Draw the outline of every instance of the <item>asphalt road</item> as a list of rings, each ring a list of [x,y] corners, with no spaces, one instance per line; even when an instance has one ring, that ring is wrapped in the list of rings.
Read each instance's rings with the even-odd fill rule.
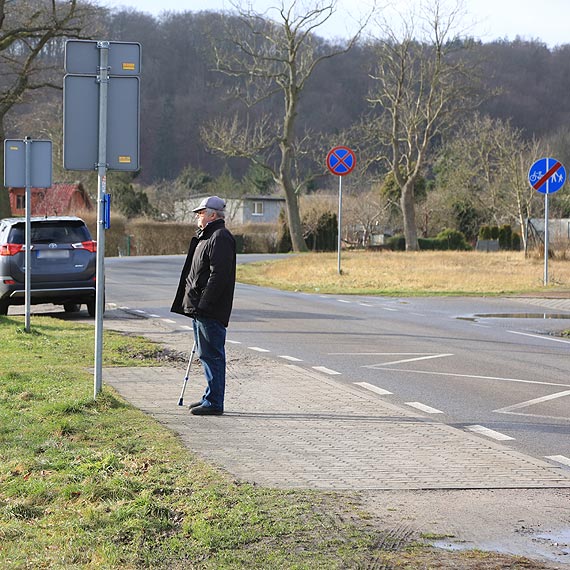
[[[570,301],[567,311],[538,308],[519,299],[487,298],[396,298],[309,294],[281,291],[238,284],[232,318],[228,332],[228,344],[236,343],[268,357],[315,369],[348,383],[359,383],[368,390],[385,392],[395,404],[413,407],[447,424],[472,430],[539,458],[547,457],[556,464],[570,464],[570,341],[548,333],[570,328],[570,320],[550,316],[570,317]],[[190,327],[189,319],[169,312],[184,256],[110,258],[106,262],[107,302],[167,323],[176,329]],[[264,256],[239,256],[239,263]],[[513,315],[510,317],[475,317],[481,315]]]

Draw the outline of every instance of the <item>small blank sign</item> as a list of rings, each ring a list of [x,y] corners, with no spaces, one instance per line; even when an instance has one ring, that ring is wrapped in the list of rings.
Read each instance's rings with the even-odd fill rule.
[[[28,140],[27,144],[24,140],[8,139],[4,141],[4,185],[7,187],[21,188],[26,187],[26,144],[30,145],[30,187],[39,188],[48,188],[52,186],[52,142],[49,140]]]
[[[100,62],[100,50],[97,41],[89,40],[67,40],[65,48],[65,71],[70,74],[87,75],[98,75]],[[108,56],[109,76],[135,76],[140,75],[141,57],[141,47],[140,43],[116,42],[108,42],[109,46]]]

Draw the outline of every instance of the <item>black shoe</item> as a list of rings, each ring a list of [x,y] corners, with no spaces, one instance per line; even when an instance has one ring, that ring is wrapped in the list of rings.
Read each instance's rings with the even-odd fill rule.
[[[201,405],[196,407],[191,408],[191,414],[196,415],[221,415],[223,414],[223,410],[217,409],[210,406],[206,407],[205,407]]]
[[[201,406],[203,402],[202,400],[191,403],[188,407],[190,408],[188,409],[192,409]]]

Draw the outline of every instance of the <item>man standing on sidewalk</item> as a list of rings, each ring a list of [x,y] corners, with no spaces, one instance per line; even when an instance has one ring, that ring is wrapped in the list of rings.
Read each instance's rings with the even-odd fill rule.
[[[223,415],[224,405],[226,365],[225,346],[226,332],[232,308],[236,274],[236,246],[234,237],[225,226],[225,201],[216,196],[211,196],[202,200],[199,206],[193,210],[197,217],[199,229],[197,236],[192,238],[176,295],[170,311],[192,317],[194,336],[198,355],[202,363],[207,384],[202,400],[189,405],[193,415]]]

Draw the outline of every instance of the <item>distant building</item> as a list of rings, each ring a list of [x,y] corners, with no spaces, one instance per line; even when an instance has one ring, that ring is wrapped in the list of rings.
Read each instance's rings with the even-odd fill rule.
[[[31,215],[36,216],[67,215],[76,215],[88,211],[92,211],[94,208],[89,197],[81,183],[57,183],[48,188],[31,188]],[[9,193],[11,212],[13,216],[25,216],[25,188],[9,188]]]
[[[272,196],[253,196],[249,195],[238,199],[226,199],[226,218],[228,222],[237,225],[252,223],[277,223],[281,210],[285,208],[286,203],[285,198]],[[176,202],[175,207],[175,218],[178,221],[189,222],[194,222],[194,215],[192,209],[198,206],[205,196],[201,195],[190,199]]]

